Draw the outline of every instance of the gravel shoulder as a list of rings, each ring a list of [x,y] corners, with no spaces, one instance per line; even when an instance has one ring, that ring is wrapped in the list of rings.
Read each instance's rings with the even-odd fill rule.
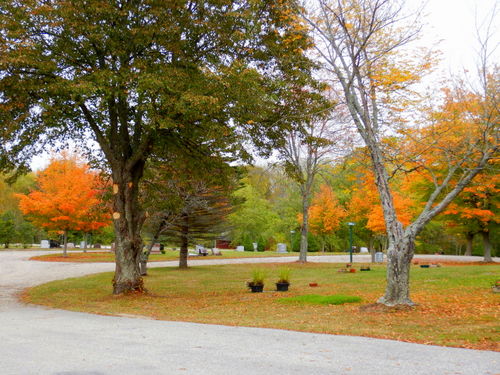
[[[107,263],[61,263],[28,261],[36,252],[1,251],[0,256],[0,372],[5,375],[24,374],[94,375],[109,374],[239,374],[244,375],[280,373],[285,374],[427,374],[500,374],[500,353],[494,352],[441,347],[359,337],[324,335],[280,330],[222,326],[93,315],[38,307],[17,302],[16,294],[27,287],[53,280],[113,270],[115,265]],[[190,265],[211,264],[275,262],[295,261],[296,257],[284,258],[260,258],[244,259],[190,260]],[[309,257],[310,261],[347,263],[347,256]],[[152,263],[153,267],[175,266],[176,262]],[[368,260],[357,255],[354,260],[364,262]],[[482,258],[472,257],[467,261],[480,261]],[[442,256],[435,256],[437,261],[446,259]]]

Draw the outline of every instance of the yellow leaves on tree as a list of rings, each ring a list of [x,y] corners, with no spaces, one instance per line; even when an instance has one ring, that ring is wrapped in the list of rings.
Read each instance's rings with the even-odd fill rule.
[[[322,184],[320,187],[320,191],[314,196],[311,207],[309,209],[309,221],[311,232],[317,235],[325,235],[333,233],[339,227],[341,222],[346,216],[346,211],[340,204],[332,189],[328,185]]]
[[[20,200],[19,204],[21,211],[36,225],[51,230],[63,231],[74,230],[89,231],[98,229],[109,224],[109,215],[106,209],[98,206],[102,204],[99,187],[101,183],[98,175],[90,170],[88,166],[80,161],[74,156],[63,154],[61,158],[53,159],[48,167],[37,175],[36,182],[37,188],[26,195],[20,194],[16,195]]]

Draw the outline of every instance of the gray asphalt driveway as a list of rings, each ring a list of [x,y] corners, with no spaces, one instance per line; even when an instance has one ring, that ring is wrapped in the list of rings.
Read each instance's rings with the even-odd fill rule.
[[[26,287],[54,279],[112,270],[113,264],[84,264],[29,262],[25,260],[34,253],[0,252],[0,374],[70,374],[74,375],[107,374],[227,374],[233,375],[262,374],[401,374],[500,374],[500,353],[431,346],[367,338],[313,334],[279,330],[221,326],[117,317],[108,317],[28,306],[16,302],[14,294]],[[265,261],[287,261],[283,258],[277,259],[261,258]],[[341,258],[331,257],[330,261],[346,262]]]

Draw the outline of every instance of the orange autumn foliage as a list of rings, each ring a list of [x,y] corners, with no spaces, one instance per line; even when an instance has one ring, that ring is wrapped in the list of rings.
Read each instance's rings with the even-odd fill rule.
[[[500,207],[499,192],[500,194],[500,175],[494,173],[490,174],[484,173],[479,174],[470,186],[466,187],[456,200],[450,204],[443,214],[447,216],[447,221],[449,226],[454,226],[461,222],[466,222],[477,221],[481,227],[487,227],[490,222],[500,223],[500,218],[498,214]]]
[[[445,101],[440,109],[429,113],[431,124],[422,128],[408,129],[401,133],[405,136],[398,143],[401,151],[398,153],[407,159],[398,161],[408,170],[412,171],[407,177],[410,182],[406,184],[407,191],[419,192],[422,206],[433,189],[447,181],[449,191],[460,181],[462,171],[474,167],[475,160],[479,159],[484,153],[483,144],[493,147],[495,143],[488,128],[498,115],[498,109],[487,111],[489,103],[475,94],[461,89],[444,89]],[[484,229],[492,222],[499,222],[497,213],[499,206],[498,197],[500,179],[495,170],[497,159],[492,159],[487,165],[441,214],[446,217],[447,225],[451,227],[460,226],[470,227],[467,231],[478,225]],[[449,173],[459,166],[453,176]]]
[[[46,169],[38,173],[36,181],[38,187],[28,194],[17,194],[16,196],[20,199],[19,206],[23,214],[27,215],[34,224],[49,230],[65,231],[72,230],[91,231],[109,225],[109,213],[103,209],[98,209],[102,203],[98,186],[100,182],[98,175],[90,170],[87,165],[79,161],[76,157],[63,154],[61,158],[53,159]]]
[[[347,214],[344,208],[340,204],[332,189],[328,185],[322,184],[320,187],[320,191],[314,196],[311,207],[309,209],[309,222],[312,233],[318,235],[325,235],[334,232],[340,225],[341,221],[345,218]]]
[[[488,130],[490,126],[489,121],[485,119],[484,108],[485,104],[476,94],[455,90],[443,89],[445,97],[443,106],[438,110],[429,110],[430,125],[420,128],[408,128],[399,132],[404,136],[398,139],[399,151],[402,159],[397,161],[408,170],[413,170],[412,178],[423,180],[433,184],[441,184],[446,180],[449,173],[453,168],[460,167],[448,184],[451,188],[455,185],[461,169],[472,168],[484,152],[482,143],[495,145]]]
[[[384,234],[386,229],[383,212],[378,193],[375,183],[373,173],[365,170],[363,174],[364,180],[362,184],[355,187],[353,193],[349,206],[349,211],[353,220],[360,221],[367,219],[366,228],[375,233]],[[409,225],[413,216],[412,209],[414,205],[413,200],[397,191],[393,191],[393,200],[398,219],[404,226]]]

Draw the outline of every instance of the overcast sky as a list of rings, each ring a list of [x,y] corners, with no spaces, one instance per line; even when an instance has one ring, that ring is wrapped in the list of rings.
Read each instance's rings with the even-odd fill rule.
[[[458,74],[465,69],[473,71],[477,57],[477,41],[476,24],[491,19],[492,11],[496,3],[496,16],[493,23],[494,36],[491,41],[491,50],[497,47],[492,61],[496,58],[496,62],[500,63],[499,31],[500,27],[500,1],[496,0],[428,0],[424,12],[426,25],[422,31],[423,35],[422,42],[429,46],[434,46],[442,52],[441,70],[445,75]],[[45,154],[34,158],[31,164],[32,170],[43,169],[48,163],[49,154]],[[409,3],[420,4],[423,0],[405,0]]]
[[[426,18],[428,25],[423,31],[424,39],[430,43],[441,41],[438,47],[443,53],[442,67],[452,73],[456,73],[463,68],[474,69],[478,46],[477,40],[476,25],[480,25],[491,19],[492,13],[496,3],[496,12],[492,27],[495,36],[491,41],[491,50],[497,47],[496,53],[497,63],[500,55],[498,45],[500,41],[499,33],[500,23],[499,15],[500,7],[500,1],[496,0],[429,0],[425,8]],[[409,0],[414,3],[419,0]]]

